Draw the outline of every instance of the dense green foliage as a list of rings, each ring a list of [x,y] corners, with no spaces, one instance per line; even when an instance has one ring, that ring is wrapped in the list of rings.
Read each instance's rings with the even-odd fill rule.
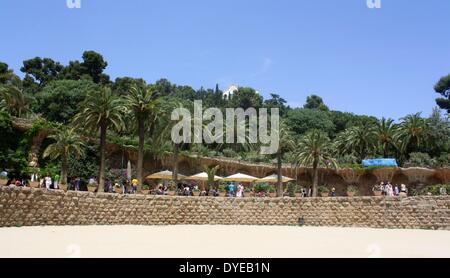
[[[68,155],[68,177],[97,175],[99,170],[98,159],[102,160],[102,167],[109,167],[106,158],[100,158],[106,141],[137,149],[141,153],[158,158],[168,154],[196,154],[208,156],[222,156],[255,162],[278,163],[298,163],[312,166],[317,158],[319,166],[328,166],[332,159],[343,165],[359,164],[363,158],[394,157],[403,165],[438,167],[449,165],[450,143],[450,126],[448,114],[442,114],[438,108],[428,117],[418,114],[407,115],[398,121],[332,110],[319,95],[310,95],[302,108],[290,108],[281,95],[273,94],[266,100],[253,88],[241,87],[229,98],[225,98],[218,84],[212,89],[205,88],[195,89],[189,86],[173,84],[166,79],[161,79],[150,85],[143,78],[119,77],[112,81],[104,72],[108,64],[100,53],[85,51],[80,61],[71,61],[66,66],[52,59],[38,57],[24,61],[20,70],[25,74],[21,79],[4,63],[0,64],[0,168],[26,172],[31,141],[38,128],[55,128],[52,122],[66,125],[77,124],[79,135],[101,139],[101,153],[89,147],[84,158],[75,159],[72,155]],[[282,148],[277,156],[262,156],[256,151],[258,146],[234,144],[173,144],[170,139],[170,130],[174,123],[170,119],[172,110],[178,106],[192,110],[194,100],[203,100],[203,110],[215,106],[223,111],[227,108],[279,108],[288,137],[282,136]],[[439,107],[448,111],[450,80],[449,76],[441,79],[435,86],[435,91],[445,97],[438,100]],[[32,130],[23,134],[12,128],[12,117],[36,119]],[[51,169],[60,163],[44,160],[42,167]],[[310,153],[319,148],[325,152],[318,155]],[[295,147],[287,147],[292,141]]]
[[[91,81],[87,80],[76,81],[74,80],[59,80],[51,82],[46,86],[42,90],[39,94],[36,94],[36,102],[35,111],[43,116],[50,121],[59,122],[59,123],[68,124],[79,111],[80,107],[80,103],[82,103],[86,97],[87,93],[91,91],[97,91],[101,88]]]
[[[441,109],[447,110],[448,113],[450,113],[450,75],[446,76],[441,78],[435,86],[434,90],[435,89],[436,93],[440,94],[442,97],[438,98],[436,101],[438,105]]]

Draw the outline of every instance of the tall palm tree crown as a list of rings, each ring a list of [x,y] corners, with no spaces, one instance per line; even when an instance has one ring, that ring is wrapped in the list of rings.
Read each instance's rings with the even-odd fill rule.
[[[426,137],[427,133],[427,123],[426,119],[422,118],[420,112],[415,114],[409,115],[401,119],[401,123],[399,124],[397,133],[396,138],[399,143],[400,155],[404,159],[407,153],[411,153],[417,150],[422,144],[422,140]]]
[[[318,168],[320,165],[328,167],[338,168],[337,164],[335,160],[332,155],[332,151],[331,144],[330,140],[326,134],[322,132],[317,130],[313,130],[301,138],[298,144],[297,149],[298,150],[296,156],[297,166],[308,167],[313,167],[313,196],[316,197],[318,193]]]
[[[25,94],[21,88],[15,85],[4,85],[0,87],[0,106],[2,110],[9,112],[12,116],[21,117],[29,111],[27,100]]]
[[[374,126],[370,123],[365,123],[355,126],[351,127],[346,130],[342,133],[338,135],[335,142],[337,150],[342,153],[352,153],[356,154],[359,160],[363,160],[376,148],[377,140],[377,134]]]
[[[100,92],[92,91],[88,93],[81,110],[74,118],[74,124],[80,129],[85,129],[91,131],[98,131],[100,128],[100,160],[99,181],[98,192],[103,191],[105,182],[106,140],[107,129],[110,127],[118,131],[120,131],[124,126],[123,116],[126,112],[126,108],[124,105],[123,101],[112,93],[110,88],[103,88]]]
[[[159,103],[159,94],[154,88],[146,86],[133,86],[130,90],[128,94],[125,99],[127,107],[133,115],[138,127],[139,145],[138,153],[137,172],[137,179],[142,186],[143,178],[143,161],[145,153],[144,149],[145,139],[145,126],[150,124],[151,125],[155,122],[156,112],[156,108]]]
[[[389,153],[389,148],[394,148],[396,147],[395,140],[396,126],[393,119],[389,119],[383,118],[377,123],[376,131],[379,144],[384,157],[387,158],[387,157]]]
[[[65,128],[61,127],[61,130],[55,134],[49,136],[49,139],[56,141],[47,147],[44,152],[42,156],[51,158],[52,160],[61,159],[61,184],[67,184],[68,159],[71,155],[75,155],[78,158],[84,155],[84,149],[83,151],[84,144],[80,136],[73,129]]]

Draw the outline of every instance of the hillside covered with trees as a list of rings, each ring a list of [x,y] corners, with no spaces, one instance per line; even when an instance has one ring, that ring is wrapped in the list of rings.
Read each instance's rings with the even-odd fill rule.
[[[27,173],[29,165],[29,150],[32,144],[31,139],[43,128],[66,133],[53,135],[46,139],[40,155],[42,171],[51,171],[62,166],[67,169],[69,176],[75,174],[89,176],[107,171],[109,167],[104,145],[109,142],[139,150],[138,176],[142,176],[142,162],[145,156],[157,157],[181,153],[233,158],[253,162],[305,164],[303,166],[328,166],[332,160],[342,167],[357,167],[365,158],[396,158],[401,166],[444,167],[450,164],[450,140],[449,107],[450,77],[444,77],[436,83],[435,90],[442,96],[436,101],[442,110],[435,108],[429,117],[417,112],[397,120],[335,111],[320,96],[310,95],[302,108],[289,107],[281,95],[273,94],[266,100],[252,88],[240,87],[230,99],[225,99],[219,87],[195,89],[189,86],[174,84],[164,78],[151,85],[142,79],[131,77],[120,77],[113,80],[105,73],[108,63],[101,54],[91,51],[85,51],[80,61],[71,61],[67,66],[49,58],[35,58],[24,61],[20,70],[25,77],[21,78],[4,63],[0,63],[0,134],[0,170],[12,170],[18,173]],[[280,133],[281,145],[278,155],[264,156],[259,154],[257,146],[250,144],[190,144],[174,145],[170,139],[170,130],[174,123],[170,119],[172,109],[179,107],[192,108],[194,100],[203,100],[203,108],[216,107],[221,108],[280,108],[282,120]],[[13,128],[13,121],[18,118],[26,118],[33,122],[33,128],[25,132]],[[86,137],[99,138],[96,144],[84,142]],[[322,157],[313,157],[316,152],[327,154]],[[44,153],[45,149],[50,149],[49,153]]]

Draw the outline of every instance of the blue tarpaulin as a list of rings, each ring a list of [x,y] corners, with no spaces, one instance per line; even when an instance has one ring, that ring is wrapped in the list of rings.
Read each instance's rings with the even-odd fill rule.
[[[364,167],[398,167],[398,165],[396,159],[370,159],[366,160],[362,160],[364,161],[362,163]]]

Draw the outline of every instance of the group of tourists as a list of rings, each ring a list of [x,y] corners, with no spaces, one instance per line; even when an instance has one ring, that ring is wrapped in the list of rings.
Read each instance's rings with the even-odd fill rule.
[[[21,178],[15,179],[17,178],[12,178],[7,181],[6,186],[13,187],[25,187],[29,186],[29,180],[25,178],[19,179]]]
[[[52,177],[51,175],[46,175],[46,176],[40,179],[39,182],[39,186],[40,188],[53,189],[59,189],[60,178],[59,174]],[[30,179],[28,178],[11,178],[7,181],[6,185],[10,187],[29,187],[30,185]],[[33,182],[37,181],[37,177],[33,176],[32,178],[31,176],[31,181]]]
[[[234,182],[230,182],[230,183],[226,189],[226,197],[233,197],[240,198],[244,197],[244,187],[242,183],[238,183],[237,187]]]
[[[381,192],[382,195],[385,196],[389,197],[406,196],[408,195],[408,190],[406,185],[401,183],[400,187],[398,184],[394,184],[394,186],[391,182],[387,181],[385,181],[380,183],[380,184],[373,187],[373,191],[376,192]]]

